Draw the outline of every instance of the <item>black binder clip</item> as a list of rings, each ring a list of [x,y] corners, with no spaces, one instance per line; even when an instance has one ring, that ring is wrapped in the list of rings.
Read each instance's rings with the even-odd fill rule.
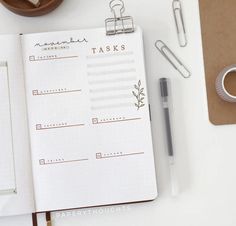
[[[106,34],[107,35],[113,35],[126,33],[130,33],[134,32],[134,25],[133,18],[130,16],[123,16],[123,14],[125,11],[124,2],[121,0],[113,0],[111,1],[110,2],[110,8],[114,16],[113,18],[109,18],[105,20]]]

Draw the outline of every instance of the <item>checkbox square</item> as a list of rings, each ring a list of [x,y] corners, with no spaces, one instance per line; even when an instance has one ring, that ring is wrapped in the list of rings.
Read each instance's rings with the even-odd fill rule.
[[[98,124],[98,118],[93,118],[92,121],[93,124]]]
[[[37,124],[36,126],[36,130],[38,130],[42,129],[42,125],[41,124]]]

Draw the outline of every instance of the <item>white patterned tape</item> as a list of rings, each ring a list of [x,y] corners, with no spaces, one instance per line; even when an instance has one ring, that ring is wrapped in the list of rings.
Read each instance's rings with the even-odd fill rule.
[[[224,100],[228,102],[235,103],[236,103],[236,96],[233,95],[229,93],[225,87],[225,78],[232,72],[236,72],[236,64],[229,66],[222,70],[220,74],[218,76],[216,80],[216,90],[219,96]],[[231,75],[232,77],[232,74]]]

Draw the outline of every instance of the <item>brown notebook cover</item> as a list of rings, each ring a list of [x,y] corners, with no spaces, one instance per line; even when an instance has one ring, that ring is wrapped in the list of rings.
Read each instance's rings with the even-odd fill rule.
[[[218,75],[224,68],[233,64],[236,64],[236,21],[235,17],[236,13],[236,0],[199,0],[202,31],[203,48],[205,67],[205,73],[207,90],[209,115],[209,118],[212,123],[216,125],[236,124],[236,103],[229,103],[223,100],[217,95],[215,87],[215,82]],[[226,81],[226,87],[232,91],[230,92],[236,93],[236,76],[230,76],[230,79]]]

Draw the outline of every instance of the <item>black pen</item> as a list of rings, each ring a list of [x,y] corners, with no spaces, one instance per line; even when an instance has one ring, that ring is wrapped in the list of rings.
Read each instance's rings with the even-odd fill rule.
[[[171,186],[171,191],[173,196],[176,196],[178,192],[178,187],[176,174],[175,165],[174,153],[173,142],[171,125],[170,108],[170,102],[169,104],[170,98],[169,85],[167,85],[171,82],[166,78],[161,78],[160,80],[160,84],[161,96],[162,104],[164,112],[164,116],[166,131],[166,135],[168,151],[169,164],[170,168]]]

